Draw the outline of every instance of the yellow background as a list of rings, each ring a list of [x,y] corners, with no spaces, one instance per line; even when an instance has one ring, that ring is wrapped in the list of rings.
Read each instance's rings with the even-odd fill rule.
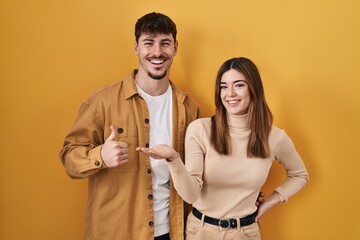
[[[137,66],[137,59],[134,54],[134,24],[139,17],[150,11],[162,12],[170,16],[178,26],[179,51],[174,62],[171,75],[174,82],[193,97],[201,106],[203,116],[209,116],[214,112],[213,95],[213,85],[216,72],[221,63],[230,57],[243,56],[251,58],[258,66],[262,75],[268,102],[275,116],[275,124],[285,129],[296,145],[310,173],[310,182],[305,189],[288,202],[273,209],[262,219],[261,225],[263,240],[343,239],[360,240],[360,234],[360,168],[360,0],[299,0],[295,1],[235,0],[216,1],[170,0],[30,0],[0,0],[0,217],[0,239],[7,240],[32,239],[43,240],[79,240],[83,235],[87,188],[87,180],[72,180],[66,175],[58,157],[64,137],[77,114],[81,101],[101,86],[121,79]],[[265,190],[267,195],[271,194],[271,189],[283,179],[284,174],[280,166],[274,165]]]

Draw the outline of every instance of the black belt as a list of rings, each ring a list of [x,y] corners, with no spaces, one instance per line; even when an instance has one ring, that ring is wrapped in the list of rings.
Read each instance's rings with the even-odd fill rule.
[[[237,226],[237,219],[232,218],[230,219],[218,219],[209,217],[205,215],[204,220],[205,223],[208,223],[214,225],[219,226],[223,228],[236,228]],[[257,214],[257,212],[254,212],[254,213],[243,218],[240,218],[240,226],[245,226],[250,225],[255,222],[255,218]],[[195,208],[194,209],[193,207],[192,212],[194,215],[196,217],[201,220],[202,218],[202,213]]]

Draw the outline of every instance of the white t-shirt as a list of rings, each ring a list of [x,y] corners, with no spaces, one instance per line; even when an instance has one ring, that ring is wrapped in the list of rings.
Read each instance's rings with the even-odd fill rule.
[[[165,93],[159,96],[152,96],[145,93],[137,84],[137,88],[141,96],[147,104],[150,117],[150,141],[149,143],[150,147],[160,144],[166,144],[172,147],[172,89],[170,85]],[[154,159],[150,157],[152,172],[152,185],[153,193],[154,215],[154,225],[155,237],[160,236],[169,232],[169,217],[170,173],[165,159]]]

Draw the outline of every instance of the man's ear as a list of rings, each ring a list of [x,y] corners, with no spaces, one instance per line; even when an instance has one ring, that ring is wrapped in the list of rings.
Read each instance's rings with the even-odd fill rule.
[[[177,54],[178,46],[178,41],[176,40],[174,44],[175,52],[174,56],[175,55]]]
[[[134,42],[134,51],[137,56],[138,54],[138,44],[136,40]]]

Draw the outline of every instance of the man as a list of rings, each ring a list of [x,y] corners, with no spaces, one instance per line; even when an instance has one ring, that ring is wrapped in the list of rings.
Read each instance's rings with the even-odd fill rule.
[[[184,239],[184,217],[187,213],[184,209],[183,201],[176,192],[171,181],[168,168],[165,160],[154,160],[136,151],[136,147],[147,147],[159,144],[165,144],[172,145],[183,157],[184,134],[189,123],[198,117],[198,106],[184,93],[177,89],[169,79],[170,69],[173,59],[177,52],[178,44],[176,37],[176,26],[170,18],[160,13],[149,13],[140,18],[135,25],[135,52],[139,60],[138,69],[123,80],[105,87],[99,90],[83,102],[77,117],[71,129],[65,139],[63,148],[60,153],[60,158],[69,176],[73,178],[88,178],[89,184],[89,195],[86,218],[85,239],[91,239],[96,240],[107,239],[161,240],[166,239],[177,240]]]

